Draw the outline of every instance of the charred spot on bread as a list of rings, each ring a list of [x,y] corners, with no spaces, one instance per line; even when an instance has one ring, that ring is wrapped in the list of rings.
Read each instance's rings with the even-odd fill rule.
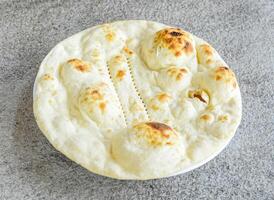
[[[206,104],[210,103],[209,102],[209,96],[206,91],[205,91],[201,89],[197,89],[195,90],[191,90],[188,92],[188,96],[191,98],[196,98],[200,100],[202,102]]]
[[[179,36],[183,35],[183,33],[177,31],[173,31],[169,33],[171,35],[176,37]]]
[[[146,124],[154,129],[161,131],[161,132],[165,130],[172,130],[171,127],[170,127],[167,125],[162,123],[156,122],[147,122]]]

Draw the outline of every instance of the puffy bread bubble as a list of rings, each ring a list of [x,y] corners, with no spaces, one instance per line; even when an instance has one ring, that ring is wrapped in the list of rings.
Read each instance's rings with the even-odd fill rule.
[[[171,127],[165,124],[156,122],[143,122],[145,123],[140,123],[134,126],[130,129],[118,135],[114,140],[112,144],[112,152],[115,159],[123,166],[128,170],[138,174],[139,173],[143,174],[144,173],[150,176],[161,175],[172,169],[181,161],[184,156],[184,145],[183,140],[179,133],[175,132]]]
[[[197,121],[199,128],[204,131],[208,134],[218,139],[226,139],[232,136],[233,131],[233,127],[230,126],[230,124],[236,122],[232,122],[231,118],[229,114],[220,114],[215,117],[214,116],[213,114],[209,113],[205,113],[204,115],[203,113]]]
[[[193,81],[195,85],[199,87],[204,89],[209,94],[210,98],[212,104],[220,103],[229,101],[234,95],[238,86],[237,85],[237,81],[234,72],[229,68],[224,66],[220,66],[220,67],[215,68],[208,71],[197,74]]]
[[[111,57],[119,52],[124,46],[126,41],[126,37],[125,34],[115,27],[114,27],[110,24],[104,24],[97,28],[91,35],[87,35],[87,37],[83,39],[83,43],[85,48],[85,51],[89,51],[89,47],[94,43],[94,41],[98,42],[103,50],[107,51],[106,52],[107,57]]]
[[[90,63],[77,58],[73,58],[64,63],[61,67],[61,72],[60,74],[63,82],[66,87],[67,87],[71,90],[75,90],[80,89],[83,83],[88,84],[95,82],[97,82],[100,78],[99,72],[98,71],[95,65],[93,65]]]
[[[40,86],[46,90],[48,91],[49,90],[54,90],[56,87],[56,81],[52,74],[48,73],[47,73],[43,75],[42,75],[39,80],[39,86]]]
[[[198,63],[208,68],[213,68],[217,66],[224,65],[225,65],[224,61],[222,59],[216,51],[212,46],[206,43],[204,44],[198,45],[196,48],[197,53]]]
[[[161,92],[154,96],[155,97],[150,98],[147,104],[147,108],[149,111],[151,119],[157,119],[157,121],[166,123],[167,124],[171,125],[173,120],[172,121],[173,117],[172,114],[169,108],[169,104],[172,100],[172,96],[167,93],[163,92]],[[161,114],[164,113],[165,113],[165,115]]]
[[[196,71],[197,66],[196,59],[196,51],[194,47],[195,46],[194,41],[190,33],[188,33],[178,28],[166,28],[159,31],[145,39],[142,43],[142,55],[144,60],[149,68],[155,70],[166,68],[172,65],[177,66],[186,66],[192,71]]]
[[[120,118],[121,113],[120,109],[117,105],[115,98],[107,84],[103,83],[101,83],[96,85],[84,88],[80,93],[79,100],[78,98],[79,108],[81,112],[84,116],[87,116],[92,120],[98,125],[100,126],[111,127],[111,126],[115,127],[117,122]]]
[[[183,67],[175,67],[174,66],[164,69],[161,70],[158,77],[157,76],[157,81],[160,87],[163,89],[172,93],[175,92],[180,91],[188,87],[191,81],[191,74],[187,68]]]

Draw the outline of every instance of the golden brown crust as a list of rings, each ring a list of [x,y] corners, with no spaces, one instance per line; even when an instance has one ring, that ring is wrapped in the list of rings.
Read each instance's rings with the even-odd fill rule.
[[[189,91],[188,96],[191,98],[196,98],[200,100],[202,102],[206,104],[210,103],[209,102],[209,96],[206,91],[205,91],[201,89],[199,89],[195,90]]]
[[[124,70],[118,70],[117,74],[116,75],[116,79],[117,77],[120,81],[123,80],[124,76],[126,75],[126,71]]]
[[[214,57],[216,53],[213,47],[208,44],[204,44],[197,46],[197,54],[198,62],[199,64],[203,64],[210,65],[214,63]]]
[[[210,116],[206,114],[203,115],[199,118],[202,119],[206,121],[210,119]]]
[[[116,38],[116,34],[113,30],[111,26],[112,25],[106,24],[105,25],[103,28],[103,29],[105,33],[105,37],[108,42],[111,42],[115,40]]]
[[[80,98],[80,103],[84,105],[88,105],[88,112],[92,113],[94,109],[94,106],[98,107],[102,113],[106,111],[107,107],[107,102],[104,97],[104,94],[98,88],[94,88],[88,87],[83,92],[83,93]]]
[[[106,104],[107,103],[103,102],[99,104],[99,107],[101,111],[105,111],[106,107]]]
[[[201,120],[207,123],[211,123],[214,119],[213,115],[211,114],[202,114],[200,117]]]
[[[232,85],[233,88],[236,88],[237,84],[236,78],[234,72],[229,68],[225,66],[219,66],[221,67],[217,67],[214,72],[214,79],[217,81],[222,81],[231,85]]]
[[[123,49],[126,54],[131,55],[133,54],[133,51],[128,48],[129,47],[124,47]]]
[[[168,75],[175,78],[176,81],[178,81],[182,80],[186,73],[187,75],[188,71],[184,68],[170,67],[167,71]]]
[[[177,58],[183,54],[189,54],[193,53],[194,49],[193,44],[192,46],[191,40],[188,34],[189,33],[187,33],[181,29],[177,28],[168,28],[160,30],[156,34],[156,36],[154,40],[154,44],[161,48],[162,47],[170,49]]]
[[[158,95],[157,96],[158,100],[163,103],[164,102],[168,101],[171,97],[172,96],[170,96],[166,93],[162,93]]]
[[[114,57],[114,61],[117,63],[121,62],[123,57],[120,55],[118,55]]]
[[[83,61],[79,59],[75,58],[76,59],[72,59],[68,60],[68,63],[74,66],[76,70],[77,69],[79,71],[83,72],[87,72],[90,71],[91,66]]]
[[[116,36],[115,32],[110,32],[108,33],[107,33],[105,37],[106,37],[106,39],[110,42],[114,40]]]
[[[89,93],[92,99],[95,100],[102,100],[103,99],[103,95],[97,90],[91,90]]]
[[[148,143],[154,147],[157,147],[165,145],[173,145],[177,140],[177,135],[172,128],[165,124],[157,122],[145,122],[147,123],[143,123],[135,125],[134,127],[137,131],[136,133],[138,138],[144,138]]]
[[[207,57],[208,56],[213,56],[214,51],[212,47],[210,45],[206,44],[203,44],[198,47],[201,48]]]
[[[83,97],[81,103],[87,103],[91,101],[100,101],[104,99],[103,95],[97,90],[93,90],[92,88],[87,88],[84,93],[84,99]]]

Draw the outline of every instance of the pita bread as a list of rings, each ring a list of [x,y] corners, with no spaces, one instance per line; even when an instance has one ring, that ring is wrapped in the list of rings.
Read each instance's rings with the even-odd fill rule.
[[[181,29],[154,22],[153,21],[121,21],[108,24],[99,25],[83,31],[59,43],[51,50],[42,63],[36,78],[34,89],[34,112],[38,125],[51,144],[69,158],[94,173],[118,179],[152,179],[170,176],[187,171],[199,166],[218,154],[226,145],[234,135],[241,119],[241,97],[235,74],[221,58],[214,48],[201,39]]]

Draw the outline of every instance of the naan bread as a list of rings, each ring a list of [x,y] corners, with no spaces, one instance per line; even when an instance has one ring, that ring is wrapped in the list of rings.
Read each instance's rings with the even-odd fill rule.
[[[34,112],[38,125],[53,146],[68,157],[94,173],[120,179],[148,179],[159,178],[173,175],[190,170],[206,162],[215,156],[223,149],[233,136],[240,122],[241,116],[241,96],[235,75],[214,49],[208,43],[181,29],[150,21],[120,21],[109,24],[99,25],[81,32],[63,41],[53,48],[43,61],[36,78],[34,89]]]

